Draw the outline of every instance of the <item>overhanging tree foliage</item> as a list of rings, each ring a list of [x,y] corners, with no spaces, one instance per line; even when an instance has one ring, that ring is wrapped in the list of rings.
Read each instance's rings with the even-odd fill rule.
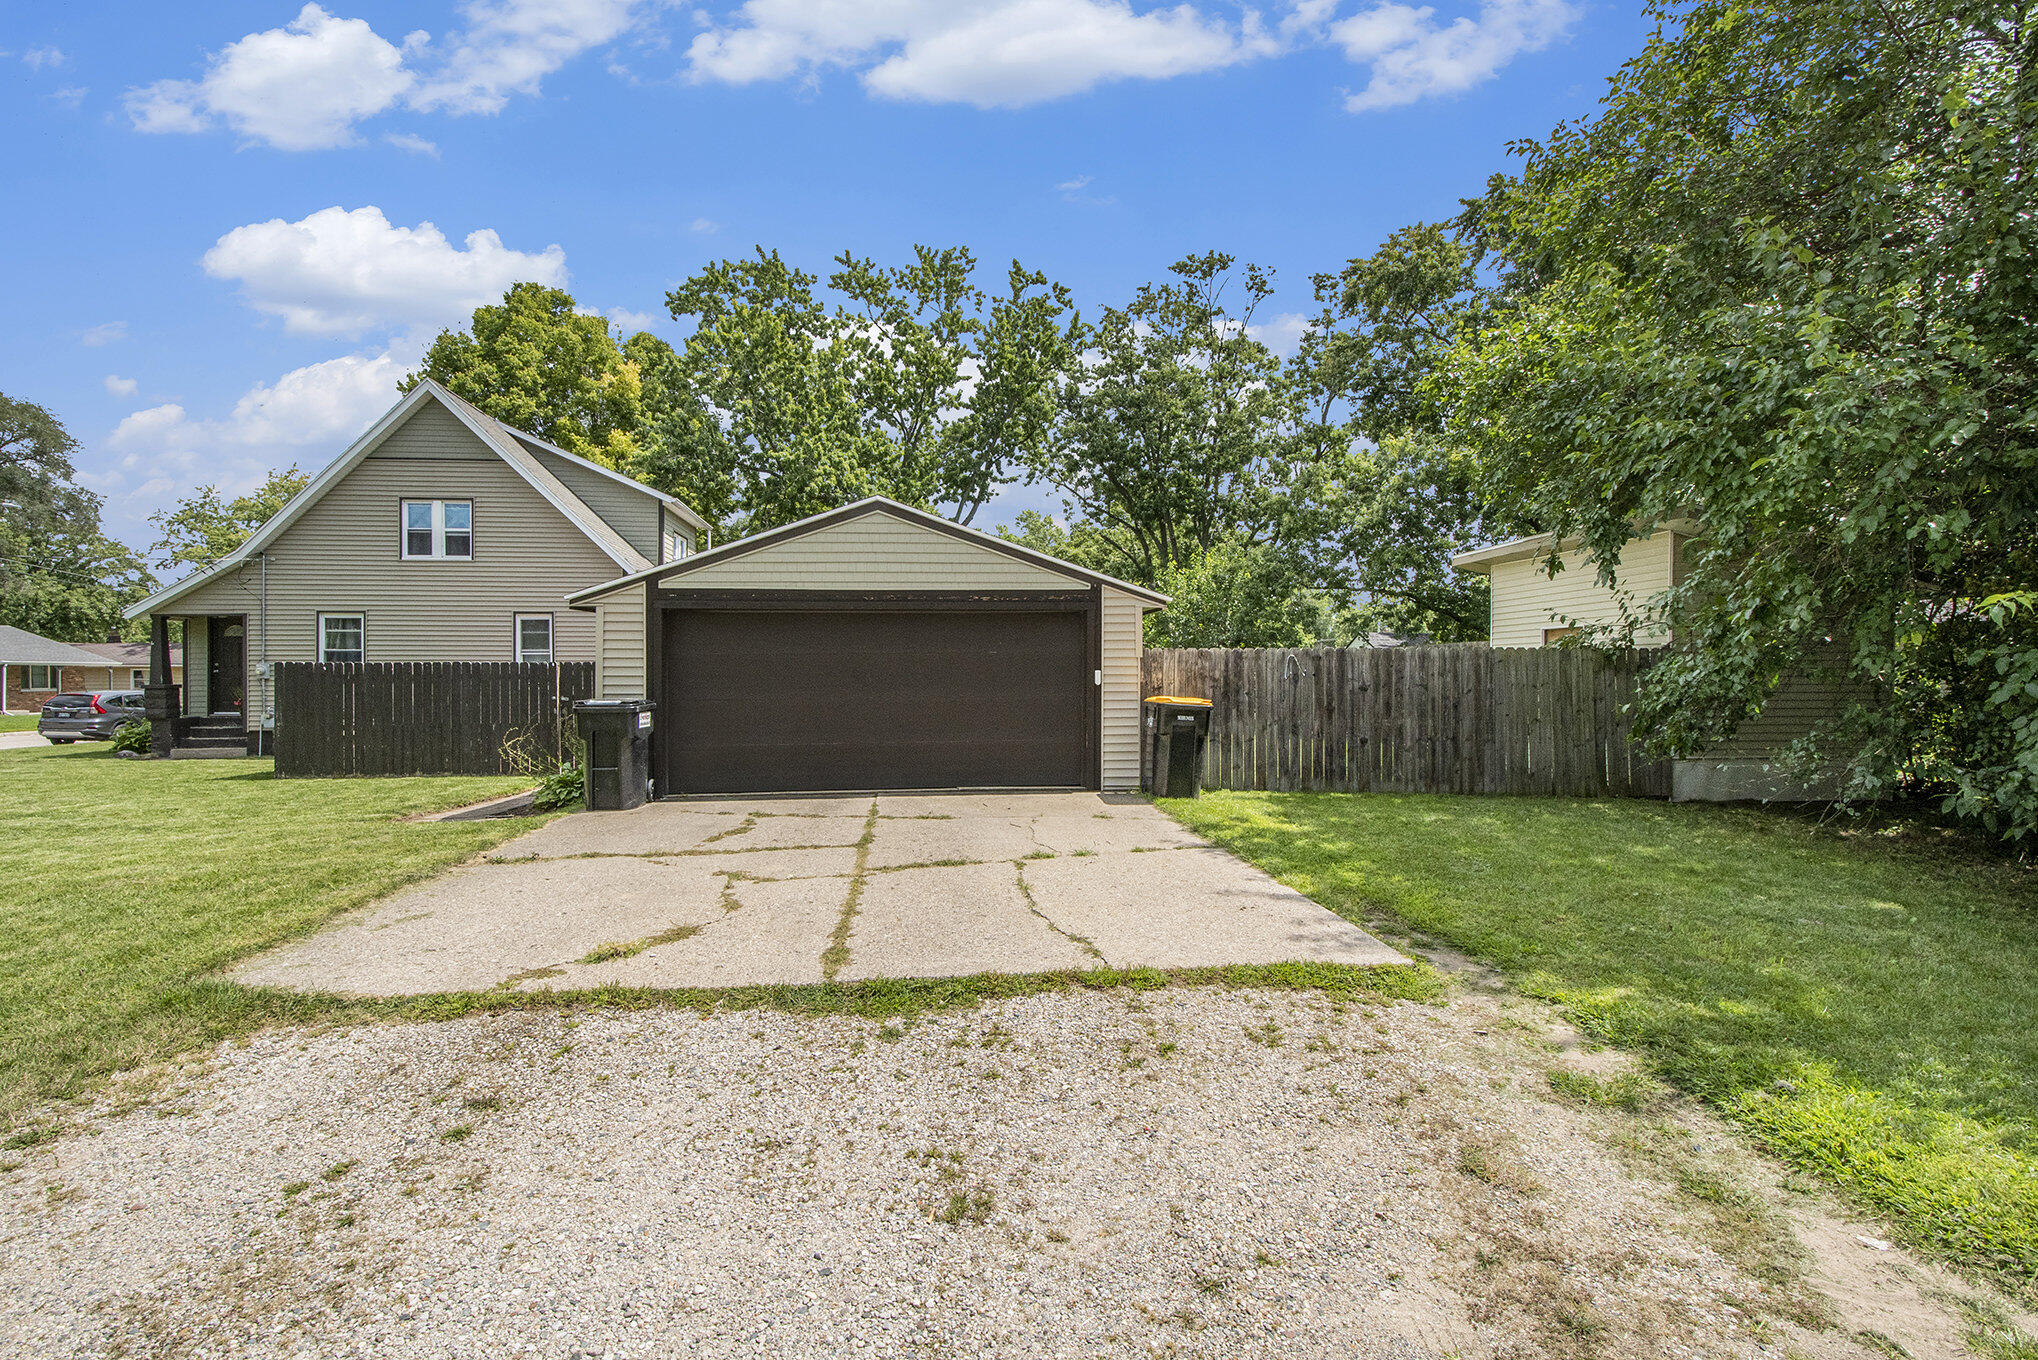
[[[234,551],[310,482],[309,476],[294,466],[282,471],[271,469],[262,485],[250,493],[229,499],[223,498],[215,485],[203,486],[168,510],[160,511],[149,518],[162,536],[151,551],[161,554],[164,567],[202,567]]]
[[[1945,782],[1952,807],[2011,837],[2038,829],[2038,684],[2004,682],[2033,673],[2038,623],[2017,601],[2038,577],[2038,455],[2032,286],[2034,122],[2038,122],[2038,11],[2006,0],[1842,0],[1817,6],[1713,1],[1650,6],[1663,28],[1618,77],[1598,117],[1526,146],[1523,174],[1494,188],[1479,217],[1504,267],[1529,280],[1506,315],[1464,344],[1442,385],[1452,436],[1477,449],[1493,470],[1495,492],[1611,563],[1636,524],[1695,514],[1708,529],[1702,550],[1664,604],[1679,644],[1655,671],[1640,714],[1661,750],[1688,754],[1718,740],[1835,640],[1844,677],[1870,694],[1812,744],[1851,759],[1858,789],[1872,791],[1907,773]]]

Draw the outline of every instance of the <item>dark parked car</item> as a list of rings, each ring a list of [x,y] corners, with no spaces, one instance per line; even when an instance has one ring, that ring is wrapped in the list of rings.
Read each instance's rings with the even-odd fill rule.
[[[41,708],[37,732],[54,744],[66,744],[82,740],[110,740],[121,726],[129,722],[146,721],[143,692],[137,690],[83,693],[62,693],[52,696]]]

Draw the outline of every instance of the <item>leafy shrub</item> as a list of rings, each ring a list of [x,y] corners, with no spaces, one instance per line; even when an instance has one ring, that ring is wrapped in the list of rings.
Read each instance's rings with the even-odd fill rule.
[[[123,724],[115,733],[111,745],[112,751],[148,754],[152,749],[152,730],[150,724],[142,721],[131,721]]]
[[[580,766],[569,763],[541,777],[532,801],[535,810],[547,811],[580,803],[584,797],[584,773]]]

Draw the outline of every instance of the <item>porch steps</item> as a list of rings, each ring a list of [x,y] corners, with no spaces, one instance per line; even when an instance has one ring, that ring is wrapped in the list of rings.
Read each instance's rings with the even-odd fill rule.
[[[243,721],[239,716],[219,717],[208,716],[189,719],[179,744],[173,751],[173,757],[193,758],[245,756],[246,752],[246,734]]]

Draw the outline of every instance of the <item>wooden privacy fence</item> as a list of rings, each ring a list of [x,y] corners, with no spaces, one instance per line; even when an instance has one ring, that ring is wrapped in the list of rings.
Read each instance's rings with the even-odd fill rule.
[[[1644,757],[1628,741],[1629,718],[1622,712],[1654,654],[1643,652],[1621,658],[1585,648],[1492,648],[1480,643],[1368,649],[1148,649],[1143,660],[1143,693],[1207,697],[1215,705],[1202,775],[1206,788],[1241,789],[1668,797],[1669,763]]]
[[[277,774],[287,776],[361,776],[519,773],[509,747],[512,741],[527,754],[554,760],[564,754],[572,720],[563,702],[592,696],[594,663],[329,663],[285,662],[275,665]]]

